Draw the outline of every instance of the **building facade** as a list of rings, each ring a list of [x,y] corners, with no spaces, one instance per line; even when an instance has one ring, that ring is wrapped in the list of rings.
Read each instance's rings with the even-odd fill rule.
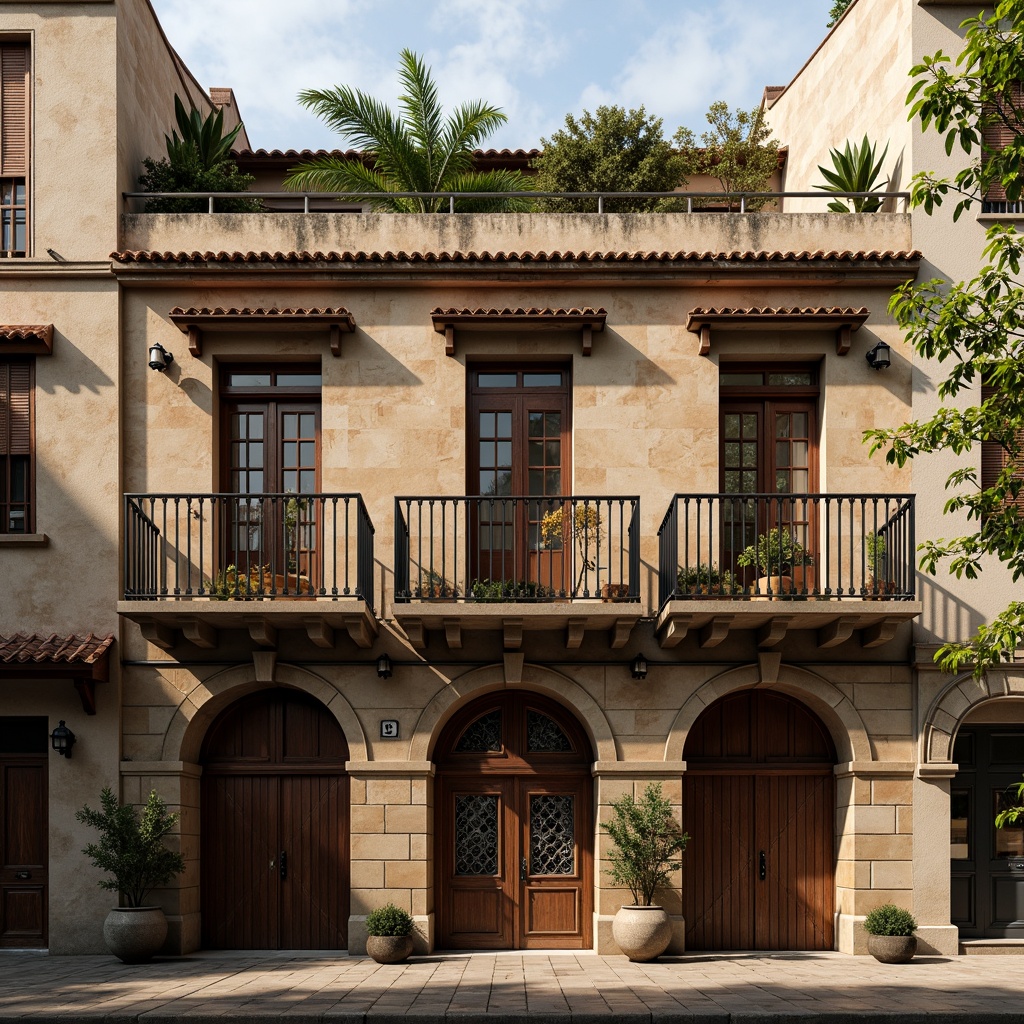
[[[7,580],[0,609],[4,802],[39,827],[20,845],[5,835],[0,943],[69,952],[99,952],[105,900],[78,851],[87,839],[72,817],[106,783],[137,804],[154,788],[177,810],[186,871],[156,897],[172,923],[166,952],[213,948],[364,949],[366,913],[390,899],[414,914],[418,948],[588,948],[615,953],[610,920],[627,895],[609,883],[602,823],[615,799],[660,782],[692,839],[665,903],[675,922],[674,949],[864,949],[863,915],[890,900],[915,910],[923,949],[956,953],[947,850],[954,736],[968,706],[1015,687],[1012,671],[979,687],[921,667],[928,648],[949,632],[914,568],[914,543],[934,524],[920,494],[936,485],[867,456],[862,431],[904,421],[920,409],[923,368],[886,312],[892,289],[922,272],[916,213],[840,216],[796,209],[761,213],[380,215],[362,212],[147,214],[126,200],[143,157],[161,155],[176,93],[210,109],[142,0],[8,4],[0,12],[0,45],[24,62],[25,158],[3,180],[24,185],[24,228],[4,261],[0,369],[28,376],[30,448],[6,448],[7,514],[0,545]],[[67,59],[68,40],[90,49],[95,117],[68,131],[67,106],[83,89],[42,71]],[[58,719],[77,735],[71,759],[47,751]],[[245,154],[263,186],[281,169],[278,155]],[[958,628],[985,612],[957,596]],[[822,57],[867,0],[859,0],[813,60]],[[83,164],[96,176],[67,184],[65,167]],[[771,109],[792,104],[799,78]]]

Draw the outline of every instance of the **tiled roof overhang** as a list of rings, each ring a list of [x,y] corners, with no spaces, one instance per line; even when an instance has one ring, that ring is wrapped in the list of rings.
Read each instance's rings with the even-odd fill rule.
[[[443,309],[438,307],[430,311],[435,331],[444,335],[446,355],[453,356],[455,352],[455,328],[474,328],[490,331],[514,330],[522,327],[556,329],[579,329],[581,333],[582,353],[586,357],[592,353],[592,333],[603,331],[607,315],[606,310],[589,307],[559,308],[451,308]]]
[[[87,714],[96,714],[95,683],[108,681],[110,651],[114,638],[112,634],[100,635],[50,635],[17,633],[8,637],[0,636],[0,679],[56,678],[72,680]]]
[[[51,355],[53,347],[53,333],[54,329],[51,323],[41,325],[0,325],[0,355],[16,355],[20,354]]]
[[[687,317],[685,329],[700,336],[699,355],[707,355],[710,349],[712,327],[721,327],[728,330],[761,330],[784,329],[788,331],[834,329],[836,333],[836,350],[838,355],[844,355],[849,351],[851,334],[859,329],[868,318],[869,312],[866,307],[745,307],[698,308],[691,310]]]
[[[342,307],[279,308],[221,307],[179,307],[169,310],[169,319],[188,337],[189,351],[195,357],[201,356],[204,332],[272,331],[311,329],[327,329],[332,355],[341,356],[341,332],[353,333],[356,326],[354,318],[348,310]]]
[[[570,279],[603,280],[620,284],[667,285],[689,277],[708,283],[719,280],[730,282],[806,279],[825,284],[855,276],[860,283],[898,284],[916,275],[922,254],[916,251],[652,251],[389,251],[167,251],[127,250],[111,253],[114,273],[122,281],[150,279],[156,274],[177,275],[202,271],[251,280],[254,271],[278,276],[287,273],[372,280],[380,284],[406,284],[411,278],[472,279],[509,281]]]

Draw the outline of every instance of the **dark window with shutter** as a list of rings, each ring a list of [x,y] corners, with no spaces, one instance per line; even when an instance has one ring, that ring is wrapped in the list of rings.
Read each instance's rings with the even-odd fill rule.
[[[33,412],[33,361],[0,361],[0,533],[17,534],[33,532],[34,524],[33,503],[33,437],[34,433]]]
[[[981,447],[981,487],[985,489],[992,487],[1005,467],[1010,464],[1011,456],[999,443],[992,441],[983,441]],[[1024,479],[1024,429],[1016,431],[1018,451],[1022,453],[1013,476]],[[1013,503],[1024,513],[1024,486]],[[994,388],[983,384],[982,391],[983,402],[994,394]]]
[[[29,84],[29,46],[24,43],[0,43],[0,256],[23,256],[27,255],[28,215],[27,194],[29,162],[30,89]]]
[[[982,140],[985,153],[994,153],[1006,148],[1021,132],[1024,127],[1017,122],[1014,110],[1020,110],[1024,99],[1024,83],[1016,82],[1009,89],[1009,102],[1000,104],[993,103],[986,106],[986,114],[995,114],[1001,109],[1003,115],[982,129]],[[1003,184],[997,180],[991,184],[983,200],[982,212],[991,213],[1017,213],[1024,209],[1024,200],[1008,202]]]

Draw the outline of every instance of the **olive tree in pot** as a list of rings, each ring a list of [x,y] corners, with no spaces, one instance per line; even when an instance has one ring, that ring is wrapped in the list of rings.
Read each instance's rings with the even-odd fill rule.
[[[414,923],[410,914],[393,903],[389,903],[370,912],[366,917],[367,940],[366,947],[368,955],[378,963],[387,964],[396,964],[405,961],[413,950],[412,932]]]
[[[900,964],[910,962],[917,950],[917,939],[913,934],[917,926],[917,922],[911,913],[891,903],[880,906],[869,912],[863,925],[868,933],[868,952],[880,962],[890,964]]]
[[[179,815],[169,812],[155,791],[151,791],[140,816],[132,805],[120,803],[108,786],[100,794],[101,811],[94,810],[86,805],[75,814],[79,821],[100,831],[99,843],[89,843],[82,851],[96,867],[112,876],[98,881],[100,888],[121,893],[124,905],[111,910],[104,923],[104,938],[111,952],[125,963],[147,962],[162,946],[167,936],[167,922],[161,907],[145,905],[146,898],[152,889],[164,885],[186,867],[182,854],[167,848],[164,839],[176,825]]]
[[[612,803],[612,818],[602,826],[616,846],[608,854],[611,865],[607,872],[616,884],[630,889],[635,904],[622,906],[613,920],[612,934],[621,951],[632,961],[645,962],[660,956],[669,945],[672,935],[671,919],[662,907],[653,904],[655,891],[670,885],[669,873],[682,867],[677,855],[684,851],[689,838],[673,816],[670,803],[663,795],[660,782],[647,785],[641,798],[637,801],[630,792]]]

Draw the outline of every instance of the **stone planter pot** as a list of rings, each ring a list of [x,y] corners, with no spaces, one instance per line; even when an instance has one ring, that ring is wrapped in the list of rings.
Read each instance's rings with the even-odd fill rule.
[[[378,963],[385,964],[397,964],[405,961],[413,951],[413,940],[411,935],[397,936],[379,936],[369,935],[366,944],[367,954]]]
[[[910,962],[917,950],[917,940],[915,936],[896,936],[876,935],[868,934],[868,952],[879,962],[889,964],[901,964]]]
[[[760,577],[755,582],[755,595],[750,600],[772,600],[784,595],[792,595],[795,591],[792,576],[784,575],[780,576]]]
[[[158,907],[141,907],[137,908],[113,908],[104,921],[103,930],[104,939],[111,953],[125,963],[132,964],[148,962],[162,948],[168,932],[167,920],[162,909]]]
[[[666,911],[660,906],[633,906],[621,906],[613,919],[612,934],[617,945],[630,961],[645,962],[657,958],[667,949],[672,937],[671,921]]]

